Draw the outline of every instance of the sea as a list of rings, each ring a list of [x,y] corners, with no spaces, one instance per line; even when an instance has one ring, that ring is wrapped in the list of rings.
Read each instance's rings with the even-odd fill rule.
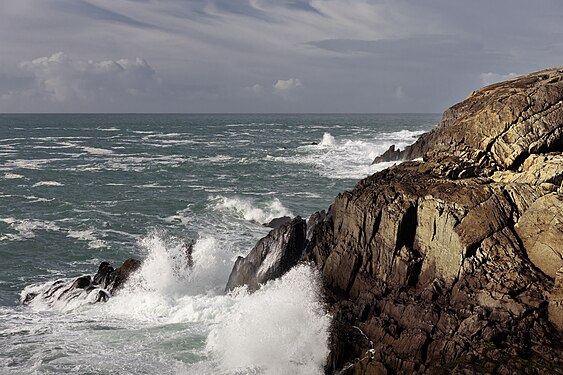
[[[339,192],[352,188],[358,180],[393,164],[371,164],[373,159],[393,144],[403,148],[439,122],[438,114],[279,114],[1,114],[0,119],[0,374],[322,374],[328,347],[331,318],[324,305],[318,272],[310,265],[299,266],[250,295],[243,287],[227,294],[223,291],[236,257],[246,255],[270,229],[262,225],[280,216],[305,217],[328,207]],[[38,297],[28,304],[21,303],[25,295],[58,280],[71,280],[79,276],[95,274],[101,261],[109,261],[115,268],[131,256],[142,261],[142,266],[129,283],[105,303],[83,298],[50,303]],[[193,264],[185,260],[185,245],[193,242]]]

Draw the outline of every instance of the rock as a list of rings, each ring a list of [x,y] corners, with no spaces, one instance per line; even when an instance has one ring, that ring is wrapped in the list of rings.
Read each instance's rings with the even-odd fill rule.
[[[387,150],[381,155],[375,158],[372,163],[373,164],[381,163],[382,162],[397,161],[402,159],[402,153],[399,149],[395,149],[395,145],[391,145],[388,150]]]
[[[257,244],[246,257],[238,257],[231,273],[226,287],[226,291],[230,291],[237,287],[245,285],[252,291],[257,290],[261,284],[278,277],[284,274],[300,260],[306,245],[306,221],[299,217],[297,217],[292,220],[271,231],[267,236],[260,240]]]
[[[22,304],[30,304],[34,299],[39,298],[46,304],[51,306],[57,303],[64,303],[74,299],[86,299],[93,303],[98,302],[106,302],[111,296],[116,294],[119,290],[135,271],[139,269],[141,262],[132,258],[125,261],[119,268],[115,269],[107,262],[102,262],[99,267],[97,272],[93,277],[88,275],[83,276],[70,280],[58,280],[46,284],[39,290],[28,293],[22,297]]]
[[[548,312],[549,318],[552,323],[561,330],[563,330],[563,266],[557,272],[555,276],[555,283],[553,288],[550,294]]]
[[[339,194],[330,209],[330,218],[317,213],[315,222],[309,226],[306,258],[315,262],[322,271],[329,309],[335,320],[326,372],[371,374],[370,366],[393,373],[475,373],[479,367],[485,372],[546,373],[563,371],[562,323],[563,319],[563,212],[561,188],[563,177],[563,69],[551,69],[478,90],[466,100],[446,111],[440,125],[402,152],[391,148],[376,161],[424,157],[424,162],[406,162],[375,174],[357,183],[353,190]],[[366,337],[357,336],[360,329]]]
[[[562,137],[563,107],[563,66],[534,73],[511,80],[485,87],[472,93],[466,100],[453,106],[445,112],[441,121],[435,129],[423,135],[412,145],[399,152],[393,150],[381,156],[381,161],[410,160],[421,157],[429,161],[446,162],[451,160],[477,162],[481,170],[488,170],[493,172],[498,168],[516,170],[529,155],[563,150]]]
[[[270,222],[263,224],[264,226],[272,228],[278,228],[278,227],[291,221],[292,220],[291,217],[287,216],[282,216],[284,217],[280,217],[272,219]]]
[[[515,230],[522,242],[531,261],[547,275],[554,278],[559,270],[563,263],[563,195],[556,193],[550,193],[538,199],[525,211],[520,219],[515,226]]]
[[[109,279],[110,283],[107,287],[112,295],[113,294],[122,287],[122,286],[128,279],[131,275],[133,273],[139,269],[141,265],[141,261],[131,258],[125,261],[120,267],[116,269],[109,275]]]
[[[94,283],[99,285],[103,288],[106,288],[110,283],[110,275],[113,271],[114,273],[114,268],[107,262],[102,262],[99,266],[97,273],[94,275],[93,280]]]
[[[400,164],[359,181],[352,190],[339,194],[329,209],[312,215],[308,224],[302,252],[293,246],[286,246],[283,234],[289,231],[287,224],[273,231],[256,246],[248,256],[237,260],[228,284],[259,286],[256,275],[289,252],[290,265],[302,260],[313,262],[321,271],[327,308],[333,317],[330,350],[325,369],[327,374],[420,373],[497,373],[518,374],[563,373],[563,157],[563,67],[530,74],[480,89],[446,111],[439,125],[402,151],[391,148],[375,161],[424,159]],[[285,271],[270,273],[268,279],[282,275]]]

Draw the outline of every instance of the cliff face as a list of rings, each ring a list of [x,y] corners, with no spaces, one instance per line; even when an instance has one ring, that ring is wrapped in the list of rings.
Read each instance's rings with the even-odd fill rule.
[[[484,88],[473,93],[469,98],[446,111],[438,127],[420,138],[402,157],[424,157],[424,162],[406,162],[360,181],[353,190],[339,195],[322,222],[318,224],[310,243],[308,257],[322,269],[335,322],[331,354],[327,368],[329,372],[349,367],[346,373],[362,374],[383,373],[423,373],[448,372],[563,373],[562,361],[563,207],[562,183],[563,179],[563,69],[552,69]]]
[[[329,374],[442,373],[563,373],[563,137],[563,68],[557,68],[532,74],[478,90],[465,100],[446,111],[439,126],[404,151],[390,150],[378,160],[424,158],[424,162],[405,162],[360,181],[353,190],[338,195],[329,210],[313,214],[307,225],[306,246],[301,259],[314,262],[322,272],[329,309],[334,317],[331,350],[326,369]]]

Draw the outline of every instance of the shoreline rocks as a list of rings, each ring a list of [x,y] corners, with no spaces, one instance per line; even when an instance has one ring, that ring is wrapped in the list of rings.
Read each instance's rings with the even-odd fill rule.
[[[280,277],[296,265],[301,258],[306,245],[306,221],[299,216],[285,223],[270,231],[268,235],[260,240],[246,257],[238,257],[228,280],[226,288],[226,292],[230,291],[237,287],[246,285],[250,291],[254,291],[258,289],[260,285],[265,283],[270,280]]]
[[[446,111],[439,125],[402,151],[391,148],[376,161],[402,160],[424,158],[421,162],[405,162],[363,179],[350,191],[339,194],[330,209],[312,215],[307,225],[306,244],[300,260],[313,262],[321,271],[328,310],[333,317],[330,351],[326,367],[326,374],[464,373],[546,374],[563,372],[563,97],[563,68],[554,68],[520,77],[480,89]],[[262,267],[259,258],[253,268]]]
[[[45,286],[40,290],[33,291],[28,293],[22,297],[22,304],[30,304],[34,299],[38,298],[48,305],[53,305],[60,302],[65,303],[75,299],[89,299],[91,303],[102,302],[106,302],[111,296],[116,294],[128,280],[134,272],[140,268],[141,263],[138,259],[129,258],[121,266],[115,269],[107,262],[103,262],[99,265],[97,273],[93,276],[85,275],[69,281],[61,280],[57,280]]]

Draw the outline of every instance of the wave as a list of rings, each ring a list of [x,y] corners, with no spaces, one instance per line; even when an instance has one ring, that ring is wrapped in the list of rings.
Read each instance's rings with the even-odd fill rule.
[[[416,131],[402,130],[397,132],[385,133],[380,133],[371,140],[360,140],[347,137],[336,137],[326,131],[318,144],[301,146],[297,147],[295,154],[288,156],[280,156],[274,157],[270,155],[266,156],[266,160],[271,160],[294,164],[307,165],[312,172],[331,179],[360,179],[392,165],[390,164],[372,165],[374,158],[382,154],[394,143],[399,149],[413,143],[423,131]]]
[[[131,347],[142,349],[145,361],[154,362],[159,373],[173,373],[180,368],[182,373],[220,374],[256,374],[273,375],[290,373],[321,374],[328,349],[328,334],[331,318],[326,314],[319,291],[320,278],[317,270],[309,265],[298,266],[279,279],[268,283],[255,293],[249,295],[243,287],[230,294],[222,293],[232,265],[233,252],[227,244],[212,237],[201,237],[194,243],[191,260],[186,251],[187,240],[159,231],[153,231],[138,243],[145,255],[141,268],[130,279],[121,291],[104,303],[95,303],[101,289],[66,291],[75,279],[60,279],[26,287],[22,293],[22,300],[28,292],[39,295],[29,302],[29,308],[41,316],[50,311],[60,314],[56,321],[71,321],[63,325],[57,325],[49,339],[59,347],[75,351],[80,347],[80,352],[90,352],[94,344],[99,356],[90,357],[92,366],[102,360],[98,353],[129,353]],[[177,345],[182,345],[188,358],[195,358],[194,362],[174,362],[166,348],[172,341],[181,339]],[[70,335],[55,331],[76,326],[87,326]],[[170,332],[154,342],[154,332]],[[38,294],[52,290],[56,299]],[[135,331],[118,340],[134,324]],[[25,324],[33,326],[28,317]]]
[[[5,173],[4,176],[5,179],[20,179],[25,177],[22,175],[11,173]]]
[[[323,134],[323,137],[320,143],[319,144],[320,147],[333,147],[335,144],[335,139],[329,132]]]
[[[55,231],[59,231],[60,227],[53,222],[31,219],[27,219],[19,220],[11,217],[7,218],[0,219],[0,222],[3,222],[7,224],[14,230],[19,233],[16,235],[9,234],[2,237],[2,239],[6,238],[12,240],[21,240],[30,239],[35,237],[34,231],[39,230]]]
[[[218,361],[221,369],[228,372],[270,374],[323,374],[323,367],[328,351],[328,333],[330,325],[330,318],[325,312],[320,299],[319,276],[313,266],[301,265],[294,268],[281,278],[268,283],[255,293],[250,295],[243,293],[235,297],[236,302],[229,312],[228,317],[215,326],[208,337],[207,347]]]
[[[41,181],[32,185],[32,187],[36,187],[47,186],[57,187],[64,186],[64,184],[56,181]]]
[[[214,202],[217,209],[234,213],[238,216],[243,218],[248,221],[255,222],[261,224],[265,224],[278,217],[287,216],[294,217],[293,213],[287,208],[282,203],[277,197],[265,202],[260,202],[250,198],[215,196],[209,199]]]
[[[81,147],[84,151],[90,154],[95,155],[106,155],[113,154],[113,152],[112,150],[94,147]]]

